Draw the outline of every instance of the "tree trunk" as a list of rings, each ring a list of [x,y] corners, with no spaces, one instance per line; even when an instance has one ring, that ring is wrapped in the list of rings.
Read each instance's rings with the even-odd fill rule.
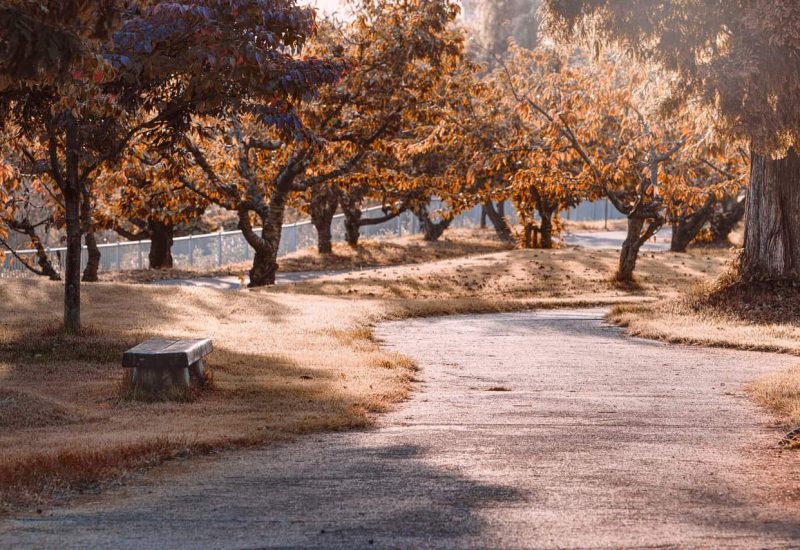
[[[541,249],[553,249],[553,218],[554,212],[551,210],[539,209],[539,213],[541,220],[540,226],[541,242]]]
[[[709,226],[712,242],[716,244],[722,244],[729,243],[730,235],[739,223],[744,218],[746,206],[746,200],[736,198],[732,198],[723,202],[717,210],[712,214]]]
[[[67,244],[65,267],[64,322],[65,331],[77,334],[81,328],[81,269],[82,229],[80,208],[83,194],[79,172],[80,150],[80,136],[77,123],[72,116],[68,116],[65,125],[66,150],[64,171],[59,183],[64,201]],[[55,149],[57,140],[52,128],[49,128],[51,149]],[[57,165],[51,167],[58,173],[61,173],[61,167]],[[55,159],[55,155],[51,154],[51,158]]]
[[[83,273],[83,282],[97,282],[99,279],[98,275],[101,257],[97,242],[93,220],[93,214],[91,200],[91,191],[87,185],[81,191],[82,199],[80,216],[83,227],[84,238],[88,254],[87,263]]]
[[[492,201],[488,201],[484,204],[489,221],[491,221],[500,240],[507,243],[516,243],[513,232],[507,221],[507,219],[496,210]]]
[[[423,239],[428,242],[437,242],[439,239],[452,222],[453,218],[443,218],[437,222],[432,221],[426,205],[421,205],[417,210],[416,215],[420,223],[420,227],[423,233]]]
[[[332,254],[332,224],[338,204],[338,199],[334,190],[327,184],[322,184],[312,189],[312,197],[310,203],[310,210],[312,223],[316,229],[318,238],[318,252],[321,254]]]
[[[81,238],[80,201],[78,193],[64,193],[65,216],[67,239],[67,246],[64,275],[65,281],[64,312],[64,321],[65,329],[69,332],[78,332],[81,326],[80,305],[81,250]]]
[[[263,225],[261,237],[257,237],[252,230],[249,223],[249,214],[243,214],[240,210],[240,219],[239,226],[248,241],[254,249],[255,253],[251,270],[249,287],[253,288],[274,285],[278,269],[277,258],[279,250],[287,196],[288,192],[276,188],[272,195],[266,212],[262,212],[260,217]]]
[[[347,208],[343,208],[345,219],[345,225],[346,241],[349,246],[353,248],[357,248],[359,243],[360,235],[360,222],[362,214],[361,209],[357,207]]]
[[[751,153],[751,174],[747,200],[744,250],[742,258],[742,280],[767,280],[800,279],[800,156],[791,148],[785,158],[777,160],[755,153]]]
[[[98,275],[101,258],[101,254],[98,246],[96,237],[93,229],[89,229],[84,236],[85,243],[87,247],[88,257],[87,264],[83,272],[82,282],[97,282],[99,279]]]
[[[156,220],[148,220],[148,231],[150,235],[151,243],[149,254],[149,269],[170,269],[174,266],[171,250],[173,244],[174,234],[174,225]]]
[[[634,279],[633,276],[638,258],[638,254],[641,247],[645,243],[660,229],[663,224],[663,219],[656,219],[650,220],[646,229],[644,229],[646,219],[641,217],[633,217],[629,216],[627,235],[621,249],[618,269],[615,275],[615,281],[623,283],[632,283]]]
[[[55,269],[49,257],[47,250],[38,235],[35,227],[27,219],[20,222],[12,220],[9,223],[11,228],[15,231],[26,235],[30,240],[36,252],[36,257],[37,263],[40,269],[37,270],[25,263],[29,270],[38,275],[45,276],[54,281],[60,281],[61,277]]]
[[[669,251],[679,253],[685,253],[689,245],[697,236],[703,227],[710,219],[713,212],[716,202],[712,196],[708,201],[700,208],[691,215],[685,216],[673,223],[673,227],[672,238]]]

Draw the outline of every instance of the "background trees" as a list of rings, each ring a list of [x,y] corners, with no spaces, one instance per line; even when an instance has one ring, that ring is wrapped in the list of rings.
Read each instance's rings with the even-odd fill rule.
[[[90,198],[98,171],[118,160],[134,137],[144,135],[163,150],[192,127],[191,116],[218,114],[228,109],[233,101],[258,95],[272,97],[272,102],[253,110],[269,125],[293,125],[295,118],[286,100],[300,97],[320,81],[335,78],[337,68],[315,59],[299,60],[294,55],[314,29],[314,11],[298,8],[294,1],[266,2],[255,0],[238,0],[223,4],[209,0],[189,3],[132,3],[124,9],[116,3],[73,3],[76,9],[70,12],[79,28],[92,27],[92,33],[75,32],[68,38],[81,46],[68,58],[81,61],[67,74],[59,67],[65,62],[58,57],[55,70],[62,78],[48,78],[25,87],[7,88],[0,96],[0,106],[8,129],[31,146],[21,151],[31,165],[39,167],[64,209],[68,248],[65,275],[65,326],[72,331],[80,328],[80,260],[81,238],[92,219]],[[99,24],[111,20],[122,20],[118,31],[108,40],[112,25]]]
[[[596,41],[620,44],[630,56],[656,63],[673,75],[670,99],[663,104],[668,111],[673,111],[692,97],[699,98],[717,113],[716,126],[728,136],[745,140],[751,148],[751,169],[742,274],[743,280],[797,278],[800,274],[800,226],[797,222],[800,188],[795,183],[800,171],[800,158],[797,153],[800,89],[797,80],[800,69],[800,34],[785,22],[798,20],[800,5],[790,0],[729,1],[724,0],[673,2],[587,0],[576,2],[545,0],[546,25],[553,34],[564,41],[579,36]]]
[[[196,219],[210,204],[229,210],[255,254],[249,280],[253,287],[274,283],[284,215],[291,207],[310,215],[317,229],[320,253],[331,252],[331,220],[339,207],[344,213],[348,242],[357,247],[360,229],[412,210],[429,240],[438,239],[456,213],[482,203],[502,240],[547,248],[557,245],[560,211],[603,196],[629,219],[616,279],[631,282],[639,248],[666,223],[674,228],[673,250],[681,251],[708,225],[723,239],[743,210],[739,196],[752,143],[752,180],[746,273],[793,272],[794,225],[777,233],[795,196],[788,187],[796,138],[793,82],[766,66],[770,58],[795,63],[793,37],[781,35],[770,18],[794,13],[795,7],[782,1],[764,3],[763,14],[743,2],[726,11],[719,2],[578,2],[546,1],[545,28],[565,42],[579,36],[621,46],[636,64],[610,48],[605,53],[540,46],[536,1],[471,2],[473,31],[460,28],[458,3],[448,0],[357,0],[350,20],[317,22],[313,11],[288,0],[198,0],[183,2],[7,2],[0,6],[0,113],[3,123],[2,203],[6,209],[1,237],[20,231],[36,247],[38,228],[64,229],[67,243],[65,317],[71,330],[79,328],[80,246],[83,238],[90,252],[83,280],[97,280],[97,232],[110,229],[130,239],[152,239],[150,267],[169,267],[175,226]],[[513,202],[524,226],[518,235],[495,205]],[[43,197],[51,212],[44,217],[28,216],[34,195]],[[364,217],[365,206],[381,205],[382,214]],[[51,267],[40,262],[33,268],[52,277]],[[466,48],[466,31],[481,47]]]

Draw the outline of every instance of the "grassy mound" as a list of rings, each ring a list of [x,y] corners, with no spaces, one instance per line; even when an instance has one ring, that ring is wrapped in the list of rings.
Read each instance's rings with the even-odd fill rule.
[[[5,430],[62,426],[82,421],[81,415],[64,406],[46,398],[21,391],[10,389],[0,389],[0,429]]]

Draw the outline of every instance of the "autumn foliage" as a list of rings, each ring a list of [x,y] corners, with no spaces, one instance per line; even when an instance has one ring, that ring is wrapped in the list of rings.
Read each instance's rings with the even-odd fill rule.
[[[795,146],[794,97],[784,77],[764,78],[772,95],[745,94],[743,83],[724,78],[724,71],[747,69],[746,41],[764,45],[765,51],[790,60],[794,45],[789,38],[776,42],[762,16],[753,25],[741,23],[749,8],[725,11],[713,2],[689,2],[710,28],[685,23],[681,9],[654,23],[648,2],[544,1],[544,27],[556,41],[540,43],[539,13],[525,2],[469,3],[483,22],[462,25],[459,3],[449,0],[353,0],[347,20],[323,19],[294,0],[0,2],[0,113],[3,122],[0,170],[0,239],[12,254],[17,241],[41,250],[30,270],[65,281],[65,321],[70,330],[80,327],[80,244],[87,244],[89,260],[82,279],[98,280],[98,234],[113,231],[124,239],[151,239],[150,267],[172,267],[172,238],[213,208],[229,212],[253,251],[250,286],[271,285],[275,280],[282,225],[289,210],[310,216],[318,232],[320,253],[331,253],[331,221],[338,210],[344,214],[348,243],[357,247],[361,228],[412,211],[428,239],[438,239],[458,212],[483,204],[502,238],[527,246],[549,248],[559,246],[560,213],[585,201],[607,199],[629,222],[615,279],[632,283],[639,249],[666,224],[674,228],[673,250],[682,251],[708,225],[737,205],[751,165],[750,146],[755,144],[763,155]],[[64,236],[68,250],[63,275],[48,263],[40,235],[54,231]],[[512,202],[522,223],[514,229],[494,205]],[[382,206],[380,216],[364,216],[367,205]],[[765,2],[770,10],[791,9],[780,2]],[[708,51],[709,63],[695,62],[699,51]],[[741,33],[726,39],[725,28]]]

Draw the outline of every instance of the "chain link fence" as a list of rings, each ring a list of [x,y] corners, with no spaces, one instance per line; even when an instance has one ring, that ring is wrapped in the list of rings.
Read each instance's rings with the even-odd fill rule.
[[[172,250],[174,267],[180,269],[203,268],[214,268],[249,261],[252,257],[252,251],[240,231],[221,231],[214,233],[175,238]],[[101,253],[100,272],[108,272],[147,269],[150,241],[138,241],[126,241],[98,245]],[[386,223],[361,227],[361,239],[377,239],[399,237],[420,233],[419,220],[410,212],[405,212]],[[300,250],[317,246],[316,230],[310,220],[283,225],[279,257]],[[615,210],[600,202],[582,204],[567,213],[569,219],[578,221],[612,219],[622,216]],[[34,276],[19,259],[8,253],[0,266],[0,278],[14,278]],[[472,228],[480,226],[482,208],[477,206],[455,217],[451,226],[455,228]],[[47,252],[56,271],[63,272],[67,248],[49,248]],[[332,234],[334,242],[343,242],[345,238],[344,214],[339,214],[333,219]],[[20,250],[18,255],[35,264],[35,250]],[[378,207],[363,210],[364,217],[383,215],[382,209]],[[512,224],[516,224],[516,214],[511,206],[506,204],[506,215]],[[82,269],[86,265],[88,254],[84,246],[82,257]],[[430,209],[434,216],[441,205],[434,201]]]

